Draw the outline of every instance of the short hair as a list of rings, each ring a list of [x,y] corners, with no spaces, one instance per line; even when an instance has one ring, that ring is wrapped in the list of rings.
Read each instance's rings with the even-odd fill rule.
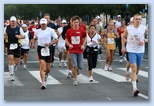
[[[73,16],[72,18],[72,22],[76,20],[80,20],[80,17],[78,16]]]
[[[96,30],[96,26],[92,24],[89,26],[89,30],[91,27],[95,27]]]
[[[45,13],[44,16],[49,16],[50,18],[50,14],[49,13]]]
[[[137,16],[141,16],[142,18],[141,14],[138,13],[133,16],[133,17]]]

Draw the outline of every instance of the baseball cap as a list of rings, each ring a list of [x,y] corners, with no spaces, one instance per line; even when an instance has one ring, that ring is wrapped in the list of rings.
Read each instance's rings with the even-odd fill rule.
[[[67,23],[66,20],[62,20],[62,23]]]
[[[47,24],[47,20],[44,18],[43,17],[40,21],[40,24]]]
[[[16,21],[16,17],[15,16],[11,16],[10,21]]]
[[[121,17],[121,15],[117,15],[117,17]]]
[[[131,17],[130,20],[131,23],[133,21],[133,17]]]
[[[26,24],[22,24],[22,27],[27,27],[27,25]]]
[[[96,19],[100,19],[100,16],[96,16]]]

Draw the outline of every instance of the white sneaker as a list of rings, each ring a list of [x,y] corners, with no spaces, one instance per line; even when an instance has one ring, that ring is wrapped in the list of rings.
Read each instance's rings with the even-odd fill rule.
[[[59,62],[59,67],[62,67],[62,62]]]
[[[93,82],[93,77],[91,75],[90,78],[89,82]]]
[[[50,66],[53,67],[54,67],[54,64],[52,62]]]
[[[73,85],[76,86],[78,85],[77,81],[75,80],[74,79]]]
[[[27,69],[26,65],[23,65],[25,71],[26,69],[27,71]]]
[[[23,64],[23,60],[21,58],[20,63],[21,66]]]
[[[108,65],[105,65],[104,70],[106,71],[110,70],[108,68]]]
[[[67,65],[65,61],[64,63],[64,67],[67,67]]]
[[[11,74],[11,81],[14,81],[14,74]]]
[[[112,67],[110,65],[109,67],[109,71],[112,71]]]
[[[121,63],[124,61],[121,59],[118,61]]]

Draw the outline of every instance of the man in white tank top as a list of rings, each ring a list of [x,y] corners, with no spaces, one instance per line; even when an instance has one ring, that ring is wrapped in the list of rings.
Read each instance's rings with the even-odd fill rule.
[[[148,29],[145,26],[141,25],[142,18],[140,14],[135,14],[133,18],[133,23],[134,21],[133,25],[128,26],[124,32],[122,38],[122,52],[125,53],[127,49],[130,64],[132,72],[131,74],[131,78],[133,89],[134,96],[138,96],[139,90],[137,88],[136,82],[138,82],[137,74],[138,74],[142,61],[145,49],[145,34],[147,37],[148,33]],[[124,39],[127,38],[127,44],[125,49],[125,43]]]

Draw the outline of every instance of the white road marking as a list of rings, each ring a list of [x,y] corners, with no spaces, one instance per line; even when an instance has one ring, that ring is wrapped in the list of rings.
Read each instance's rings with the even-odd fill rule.
[[[4,72],[4,86],[24,86],[24,85],[18,78],[18,76],[17,78],[15,74],[14,76],[14,80],[16,81],[11,81],[10,72]]]
[[[100,83],[98,81],[94,80],[92,81],[94,82],[89,82],[89,77],[86,76],[80,73],[77,77],[77,81],[80,83]],[[65,75],[67,76],[69,71],[70,70],[57,70],[59,71]]]
[[[139,70],[138,76],[139,74],[140,76],[148,78],[148,72],[142,71],[144,70]],[[123,71],[126,71],[126,68],[116,68]],[[131,72],[131,69],[128,71]]]
[[[58,80],[53,77],[49,75],[47,81],[47,85],[61,84]],[[41,84],[42,82],[40,76],[40,71],[29,71],[29,73],[35,77]]]

